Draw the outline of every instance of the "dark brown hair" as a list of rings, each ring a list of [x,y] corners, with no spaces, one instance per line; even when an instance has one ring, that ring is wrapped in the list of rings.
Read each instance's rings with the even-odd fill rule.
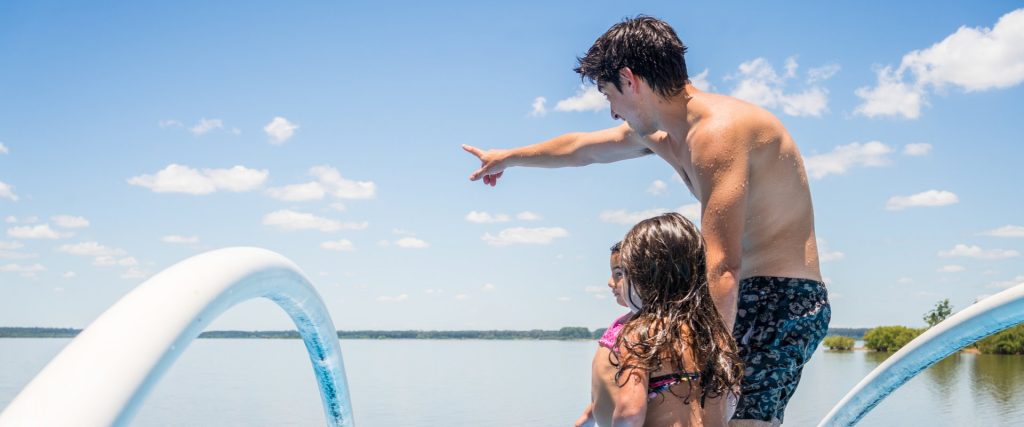
[[[621,386],[632,377],[642,378],[642,372],[652,374],[662,369],[664,364],[673,371],[696,372],[700,374],[701,397],[717,397],[727,392],[738,392],[743,369],[732,334],[727,330],[710,294],[706,273],[705,241],[694,224],[678,213],[668,213],[639,222],[627,234],[623,240],[620,256],[628,282],[639,295],[643,307],[624,325],[615,347],[625,349],[620,359],[611,362],[619,368],[614,378]],[[696,366],[686,366],[684,353],[690,351]],[[689,402],[695,386],[691,381],[689,394],[684,401]]]
[[[642,15],[633,18],[628,18],[613,26],[598,38],[583,57],[578,58],[578,65],[574,70],[584,79],[597,84],[611,83],[621,92],[620,70],[625,67],[630,68],[634,74],[646,81],[656,93],[665,98],[669,98],[678,94],[682,91],[689,80],[684,55],[687,49],[671,27],[667,23],[656,18]]]

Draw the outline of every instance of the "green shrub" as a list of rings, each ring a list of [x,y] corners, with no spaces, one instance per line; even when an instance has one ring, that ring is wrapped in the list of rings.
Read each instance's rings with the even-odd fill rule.
[[[844,336],[827,336],[823,341],[823,345],[827,347],[831,350],[852,350],[852,349],[856,341],[852,338]]]
[[[1010,328],[980,340],[976,344],[981,353],[990,354],[1024,354],[1024,323]]]
[[[924,329],[917,329],[900,326],[884,326],[874,328],[865,333],[864,337],[865,347],[875,351],[888,352],[896,351],[908,343],[922,333]]]

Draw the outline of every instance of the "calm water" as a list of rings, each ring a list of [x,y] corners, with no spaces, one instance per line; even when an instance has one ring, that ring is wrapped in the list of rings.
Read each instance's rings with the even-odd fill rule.
[[[578,416],[589,396],[589,365],[596,344],[588,342],[503,341],[343,340],[342,344],[357,426],[567,426]],[[305,426],[324,425],[319,396],[303,346],[300,340],[196,340],[158,384],[134,420],[133,426],[245,426],[260,425]],[[869,414],[860,424],[867,426],[972,426],[1024,425],[1024,357],[960,354],[948,358],[916,377]],[[887,356],[863,352],[828,352],[821,349],[804,371],[802,382],[787,412],[786,425],[814,425],[850,388]],[[0,339],[0,407],[6,406],[18,392],[69,340],[61,339]]]

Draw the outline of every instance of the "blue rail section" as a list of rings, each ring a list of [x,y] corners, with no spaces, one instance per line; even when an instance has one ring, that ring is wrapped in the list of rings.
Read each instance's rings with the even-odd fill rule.
[[[870,373],[836,404],[820,423],[818,427],[833,426],[852,426],[860,420],[883,399],[923,370],[953,353],[987,336],[1024,322],[1024,283],[984,299],[957,313],[922,334],[887,359]]]

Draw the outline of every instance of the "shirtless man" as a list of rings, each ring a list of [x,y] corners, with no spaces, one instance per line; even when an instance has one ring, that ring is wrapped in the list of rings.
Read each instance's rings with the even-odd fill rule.
[[[597,39],[574,71],[596,84],[610,103],[612,118],[625,120],[623,125],[598,131],[570,133],[537,144],[511,149],[482,150],[468,145],[462,148],[479,158],[482,166],[469,177],[493,186],[508,167],[521,166],[552,168],[614,162],[654,154],[672,166],[702,205],[701,230],[706,241],[708,281],[717,306],[737,342],[745,367],[741,395],[730,426],[781,425],[785,408],[800,379],[801,369],[826,333],[831,311],[820,273],[811,199],[803,161],[793,140],[778,119],[764,109],[730,97],[700,91],[689,83],[683,54],[686,49],[669,24],[651,17],[641,16],[618,23]],[[713,426],[714,415],[724,413],[724,398],[708,403],[705,423]]]

